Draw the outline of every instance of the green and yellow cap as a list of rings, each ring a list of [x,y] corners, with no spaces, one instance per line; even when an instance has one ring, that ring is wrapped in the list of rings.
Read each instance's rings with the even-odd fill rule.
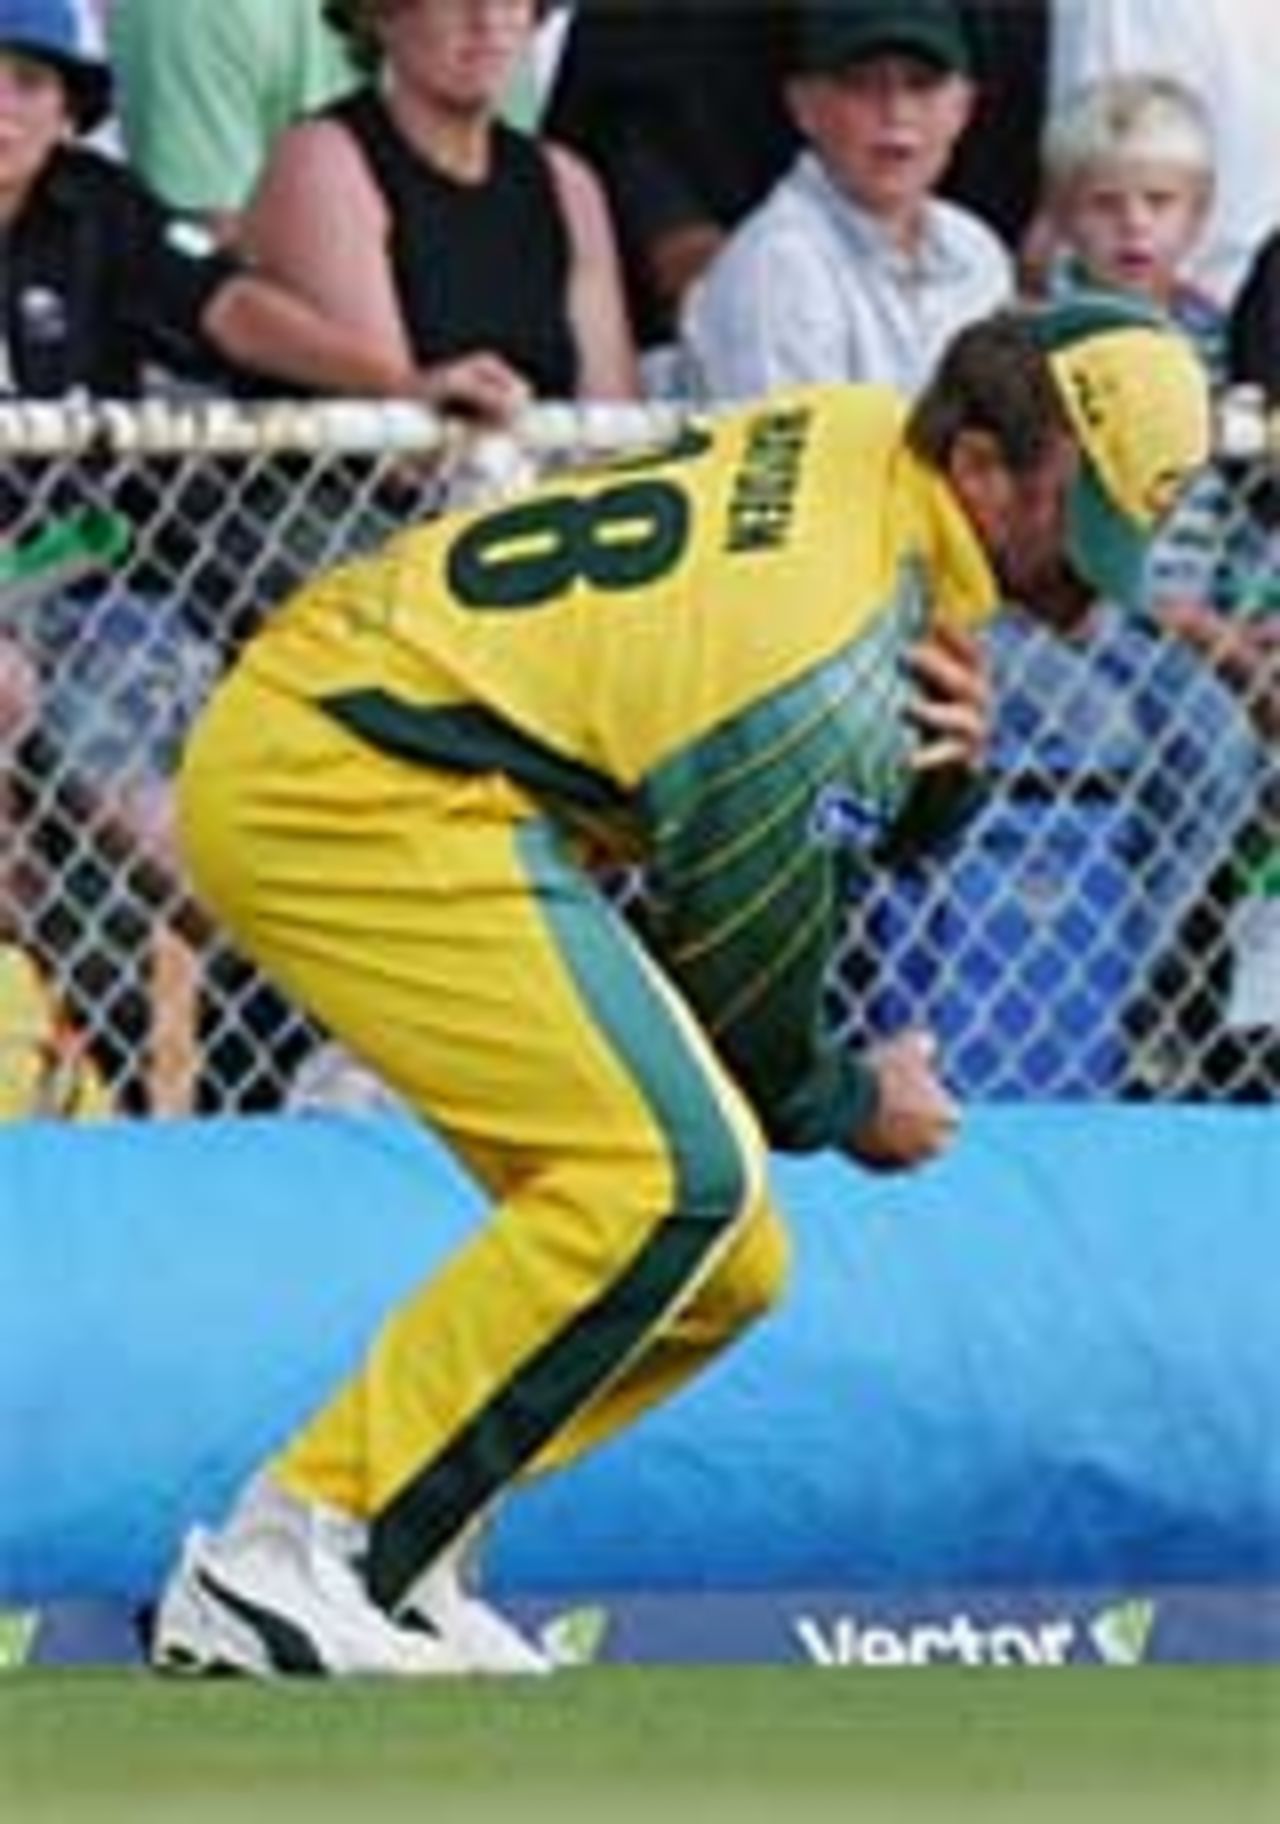
[[[1047,357],[1083,457],[1068,503],[1068,552],[1077,571],[1108,600],[1140,606],[1150,539],[1194,474],[1206,464],[1211,452],[1210,394],[1203,366],[1185,334],[1154,309],[1138,301],[1100,293],[1084,293],[1030,312],[1033,333]]]

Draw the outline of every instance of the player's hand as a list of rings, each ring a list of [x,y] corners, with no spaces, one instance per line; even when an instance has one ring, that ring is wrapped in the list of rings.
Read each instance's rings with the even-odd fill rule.
[[[915,771],[926,772],[957,766],[976,772],[984,765],[992,724],[992,696],[984,648],[972,634],[953,628],[937,627],[913,647],[907,659],[916,687],[909,713],[921,736],[913,761]]]
[[[930,1034],[911,1029],[870,1047],[864,1057],[877,1082],[878,1100],[874,1115],[846,1142],[846,1151],[865,1168],[886,1172],[908,1170],[938,1156],[950,1144],[958,1129],[961,1109],[937,1073],[937,1044]]]

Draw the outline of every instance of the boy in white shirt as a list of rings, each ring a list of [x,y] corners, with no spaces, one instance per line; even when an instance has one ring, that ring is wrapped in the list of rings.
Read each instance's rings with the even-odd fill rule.
[[[787,385],[838,380],[884,382],[914,395],[957,330],[1008,301],[1014,283],[1009,255],[995,234],[974,215],[934,194],[975,104],[970,48],[952,0],[920,0],[910,8],[868,0],[859,5],[801,5],[786,84],[787,102],[807,146],[764,202],[743,221],[694,289],[684,313],[682,343],[691,389],[711,398],[750,398]]]

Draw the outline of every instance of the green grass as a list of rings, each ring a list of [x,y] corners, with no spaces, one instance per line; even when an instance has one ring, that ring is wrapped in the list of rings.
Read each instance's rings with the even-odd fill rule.
[[[128,1671],[31,1670],[0,1677],[0,1818],[11,1824],[470,1824],[592,1818],[600,1824],[683,1824],[683,1819],[779,1824],[1066,1824],[1280,1824],[1280,1677],[1273,1669],[1086,1668],[1049,1672],[931,1670],[868,1674],[792,1669],[595,1669],[544,1681],[488,1683],[179,1684]]]

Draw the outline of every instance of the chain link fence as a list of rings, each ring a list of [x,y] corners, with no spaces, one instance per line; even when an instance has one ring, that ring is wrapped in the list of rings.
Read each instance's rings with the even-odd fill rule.
[[[451,500],[501,493],[546,467],[662,442],[678,429],[678,407],[538,407],[516,440],[467,437],[416,408],[351,404],[254,405],[205,400],[122,406],[0,405],[0,902],[0,1112],[214,1113],[377,1100],[378,1088],[230,950],[185,889],[171,831],[171,781],[190,720],[236,646],[303,577]],[[1011,610],[991,635],[998,705],[993,792],[984,811],[950,855],[916,874],[886,880],[856,908],[828,987],[834,1019],[849,1043],[917,1021],[938,1031],[951,1078],[968,1097],[1269,1099],[1280,1087],[1280,841],[1275,756],[1280,569],[1276,426],[1253,401],[1232,400],[1222,419],[1220,463],[1181,538],[1199,563],[1197,589],[1224,608],[1220,651],[1104,611],[1088,639],[1068,645]]]

